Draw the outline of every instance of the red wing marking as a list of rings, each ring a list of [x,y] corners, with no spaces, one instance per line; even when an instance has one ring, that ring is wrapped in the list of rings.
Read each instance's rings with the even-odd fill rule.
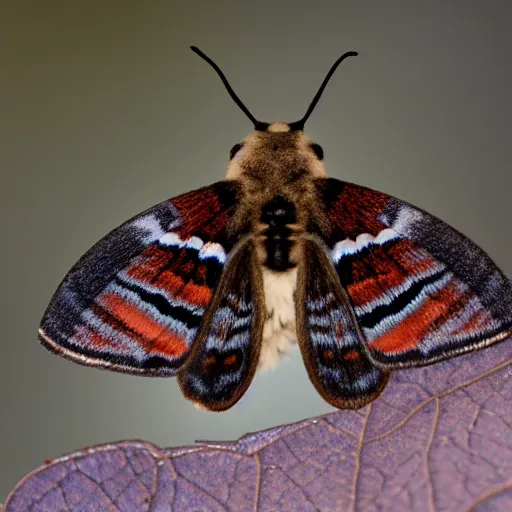
[[[199,285],[192,283],[188,283],[184,288],[181,294],[181,298],[185,301],[193,305],[202,307],[206,307],[210,303],[212,295],[212,291],[208,286],[204,285]]]
[[[381,336],[370,343],[370,348],[385,353],[392,354],[414,349],[418,347],[435,322],[443,323],[451,309],[452,305],[460,298],[461,294],[452,280],[443,288],[426,298],[422,305],[394,327]]]
[[[168,331],[165,326],[160,325],[135,305],[112,293],[107,293],[101,297],[100,304],[113,316],[125,325],[129,329],[134,331],[140,335],[142,339],[140,340],[145,346],[144,348],[149,352],[163,354],[174,357],[178,356],[184,353],[187,348],[187,344],[183,340],[174,333]]]

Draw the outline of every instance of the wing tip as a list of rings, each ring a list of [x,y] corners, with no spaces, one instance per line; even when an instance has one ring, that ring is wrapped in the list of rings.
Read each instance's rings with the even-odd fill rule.
[[[212,395],[205,394],[207,395],[202,396],[192,390],[187,378],[187,369],[186,367],[178,373],[177,378],[178,385],[183,396],[195,406],[199,410],[218,413],[223,412],[231,408],[239,402],[249,387],[250,382],[241,388],[237,388],[231,397],[219,399]]]
[[[387,385],[392,372],[380,369],[380,372],[378,385],[372,391],[368,393],[361,392],[359,396],[352,398],[343,397],[339,395],[331,394],[333,395],[328,394],[320,382],[316,382],[316,378],[309,377],[317,391],[328,404],[337,409],[344,410],[357,410],[362,408],[376,400],[383,392]]]

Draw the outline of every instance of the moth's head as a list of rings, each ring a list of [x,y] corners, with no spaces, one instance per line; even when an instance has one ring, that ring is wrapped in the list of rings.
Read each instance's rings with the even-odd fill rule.
[[[320,178],[328,176],[323,160],[323,150],[321,146],[307,137],[302,130],[293,129],[293,125],[283,122],[268,123],[261,129],[257,129],[231,148],[229,156],[230,160],[226,172],[226,179],[237,179],[245,177],[252,177],[256,179],[273,179],[278,178],[288,181],[296,181],[303,178]]]
[[[232,98],[254,125],[255,131],[248,136],[242,141],[233,146],[230,152],[230,161],[226,174],[226,179],[237,179],[247,175],[260,180],[278,178],[286,180],[296,180],[306,176],[314,178],[327,176],[323,160],[323,149],[304,135],[304,125],[314,109],[324,90],[329,80],[338,66],[346,57],[358,55],[356,52],[348,52],[338,58],[329,71],[304,116],[298,121],[290,123],[280,122],[269,123],[258,121],[241,101],[231,87],[225,76],[218,66],[212,60],[196,47],[190,48],[205,60],[215,69]]]

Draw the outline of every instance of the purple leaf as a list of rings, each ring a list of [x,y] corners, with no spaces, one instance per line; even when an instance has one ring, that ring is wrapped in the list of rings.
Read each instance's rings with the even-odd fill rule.
[[[450,511],[512,511],[512,344],[509,340],[494,347],[428,367],[396,372],[384,394],[372,404],[358,411],[341,411],[318,418],[247,435],[233,443],[201,443],[195,446],[162,450],[148,443],[136,441],[105,445],[79,451],[52,461],[25,477],[7,499],[2,512],[37,511],[79,511],[256,510],[276,510]]]

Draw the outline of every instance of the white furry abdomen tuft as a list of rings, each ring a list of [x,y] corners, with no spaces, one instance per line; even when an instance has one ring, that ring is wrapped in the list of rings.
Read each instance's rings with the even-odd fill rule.
[[[264,326],[262,344],[259,362],[258,370],[274,369],[284,355],[297,345],[296,337],[294,292],[296,287],[297,273],[297,267],[283,272],[274,272],[262,266],[264,290],[267,315]]]

